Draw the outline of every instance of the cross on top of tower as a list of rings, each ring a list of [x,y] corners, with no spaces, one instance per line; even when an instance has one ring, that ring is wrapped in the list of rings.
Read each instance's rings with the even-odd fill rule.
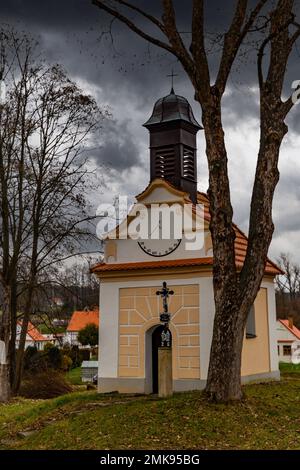
[[[168,74],[167,77],[171,77],[171,90],[170,94],[175,94],[174,89],[174,77],[177,77],[178,75],[179,74],[174,74],[173,68],[171,71],[171,74]]]

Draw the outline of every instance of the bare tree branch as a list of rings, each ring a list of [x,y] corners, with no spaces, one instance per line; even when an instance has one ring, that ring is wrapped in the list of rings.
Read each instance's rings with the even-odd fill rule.
[[[181,61],[185,69],[192,75],[194,69],[193,62],[189,53],[185,46],[179,33],[177,27],[176,21],[175,12],[172,0],[163,0],[163,20],[165,29],[165,33],[168,38],[173,50],[176,51],[176,55]]]
[[[138,7],[124,0],[114,0],[118,3],[125,6],[134,11],[135,11],[147,19],[155,25],[164,33],[165,33],[165,29],[163,23],[160,22],[157,18]]]
[[[126,25],[134,32],[140,36],[147,41],[176,55],[176,51],[169,44],[158,39],[153,37],[142,30],[134,23],[128,18],[117,10],[110,7],[103,1],[99,0],[92,0],[92,3],[101,9],[114,16],[120,21]]]
[[[205,96],[209,96],[210,80],[210,75],[209,68],[206,51],[205,52],[204,29],[204,11],[203,0],[193,0],[192,23],[192,39],[190,49],[195,61],[200,67],[194,68],[200,72],[195,73],[196,77],[195,81],[198,89],[200,90],[201,96],[199,96],[199,100],[203,103]]]
[[[222,56],[215,86],[219,93],[223,95],[230,71],[232,70],[232,65],[237,55],[239,49],[245,37],[249,32],[250,29],[253,25],[259,13],[267,2],[267,0],[260,0],[250,14],[248,20],[245,22],[248,0],[239,0],[236,7],[232,22],[229,29],[225,35]]]

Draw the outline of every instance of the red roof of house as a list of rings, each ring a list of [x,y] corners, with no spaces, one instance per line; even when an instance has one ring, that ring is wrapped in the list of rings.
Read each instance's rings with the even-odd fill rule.
[[[287,319],[279,319],[279,322],[285,326],[288,330],[289,331],[293,334],[294,334],[295,337],[300,340],[300,331],[294,324],[292,329],[289,325],[289,320]]]
[[[93,309],[95,310],[74,311],[67,328],[67,331],[74,332],[80,331],[82,329],[88,324],[92,323],[99,327],[99,309]]]
[[[48,341],[48,339],[40,333],[38,329],[30,322],[28,324],[27,333],[32,339],[34,341]],[[22,326],[22,321],[18,322],[19,325]]]
[[[141,269],[162,268],[181,266],[213,266],[213,257],[200,258],[175,260],[168,260],[148,262],[118,263],[99,263],[92,267],[91,271],[95,273],[114,271],[120,271]],[[236,233],[235,246],[235,256],[237,268],[242,268],[246,256],[248,241],[246,236],[234,223],[233,225]],[[198,192],[198,203],[203,204],[204,208],[204,219],[209,223],[210,219],[209,206],[209,201],[208,196],[204,193]],[[274,275],[283,274],[282,270],[273,262],[269,259],[267,259],[264,273]],[[173,187],[169,182],[166,183]],[[142,192],[137,198],[141,196]],[[148,189],[146,188],[144,192]]]

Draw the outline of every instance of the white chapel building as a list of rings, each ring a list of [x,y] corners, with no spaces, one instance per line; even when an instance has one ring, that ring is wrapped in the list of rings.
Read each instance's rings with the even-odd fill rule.
[[[117,228],[117,234],[122,235],[113,239],[108,235],[104,242],[105,252],[103,263],[94,266],[92,270],[100,281],[99,369],[98,387],[100,392],[120,391],[118,392],[156,393],[158,385],[158,347],[160,343],[162,300],[156,293],[165,281],[174,294],[169,299],[169,309],[171,316],[169,327],[172,335],[172,353],[173,391],[183,391],[204,388],[207,376],[214,318],[213,280],[212,276],[213,260],[212,244],[209,229],[209,201],[207,195],[197,191],[197,173],[196,134],[201,128],[194,116],[191,106],[185,98],[175,94],[172,88],[170,94],[155,103],[152,115],[144,125],[150,132],[150,183],[136,198],[136,204],[127,217]],[[282,271],[268,259],[260,290],[249,315],[244,341],[242,357],[242,382],[279,378],[276,327],[274,277]],[[177,234],[169,239],[134,238],[124,235],[141,215],[139,206],[146,207],[147,211],[162,204],[175,208],[191,207],[190,218],[203,220],[197,229],[201,235],[198,249],[189,249],[189,233]],[[236,261],[237,269],[241,268],[246,253],[247,239],[243,232],[236,225]],[[199,211],[195,204],[201,205]]]

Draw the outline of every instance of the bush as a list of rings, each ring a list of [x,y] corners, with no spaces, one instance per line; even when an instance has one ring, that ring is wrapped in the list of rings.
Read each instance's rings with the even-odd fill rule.
[[[43,351],[38,351],[36,347],[29,346],[25,351],[24,358],[24,370],[34,373],[51,368],[58,370],[58,369],[69,370],[65,367],[70,367],[72,364],[72,359],[70,358],[63,360],[63,354],[61,350],[57,347],[50,343],[47,343]]]
[[[63,353],[71,358],[72,362],[72,368],[76,368],[81,366],[83,360],[89,360],[90,358],[90,349],[79,349],[78,345],[74,345],[71,347],[64,347],[63,349]]]
[[[48,353],[49,350],[54,347],[53,343],[49,342],[47,342],[44,346],[43,352],[44,351],[46,353]]]
[[[49,351],[45,351],[47,355],[47,359],[49,366],[55,369],[59,369],[62,368],[62,360],[63,356],[61,350],[56,346],[52,345],[52,347],[49,347],[48,350]]]
[[[62,370],[66,372],[70,370],[72,367],[72,359],[67,355],[63,355],[62,358],[62,362],[61,366]]]
[[[28,346],[25,351],[24,353],[24,357],[23,361],[24,369],[29,369],[32,367],[32,363],[37,356],[38,355],[38,351],[36,346]]]
[[[45,399],[52,398],[71,392],[72,388],[65,378],[63,374],[52,369],[50,369],[34,374],[26,374],[23,380],[20,391],[20,395],[26,398],[37,399]]]
[[[97,345],[98,343],[98,326],[93,323],[90,323],[80,330],[78,334],[78,341],[84,346],[88,346],[86,345],[92,346],[92,347]]]
[[[82,361],[82,357],[78,346],[73,346],[70,348],[70,352],[68,354],[72,361],[72,368],[76,368],[80,366],[81,366]]]
[[[91,360],[90,359],[91,350],[89,349],[82,349],[80,350],[81,360],[81,364],[82,362],[83,361]]]
[[[64,343],[61,349],[62,349],[63,353],[64,354],[70,356],[72,351],[72,347],[71,347],[70,343],[66,342],[67,343]]]
[[[34,346],[28,346],[25,351],[24,356],[23,365],[24,363],[24,371],[30,371],[33,373],[38,372],[47,368],[47,362],[46,357],[43,351],[38,351],[36,347]]]

